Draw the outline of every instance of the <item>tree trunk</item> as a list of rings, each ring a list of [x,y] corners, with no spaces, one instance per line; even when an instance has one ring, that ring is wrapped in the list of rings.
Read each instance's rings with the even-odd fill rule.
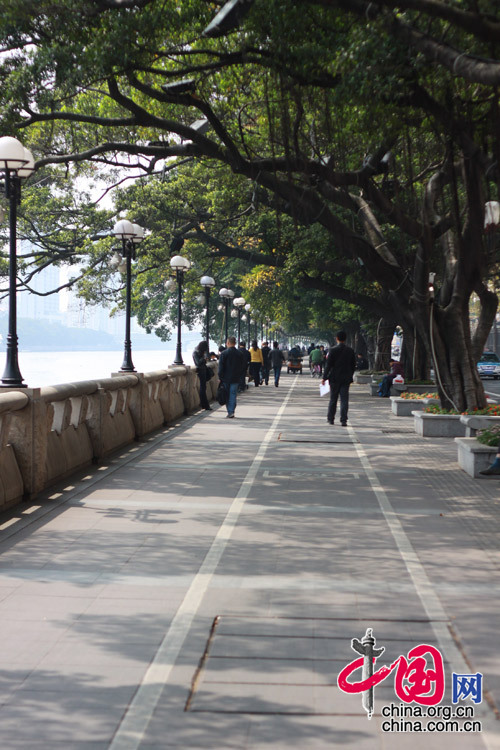
[[[468,312],[464,313],[455,306],[449,305],[445,310],[433,305],[432,318],[432,346],[434,358],[437,385],[442,407],[462,412],[466,410],[480,409],[485,408],[487,404],[483,386],[479,377],[475,359],[471,353],[470,330]]]
[[[396,325],[394,321],[386,318],[381,318],[378,326],[377,333],[375,359],[373,370],[378,371],[389,370],[389,361],[391,357],[391,345]]]
[[[415,325],[409,323],[404,325],[403,334],[403,342],[401,356],[400,358],[405,368],[405,379],[410,380],[429,380],[432,360],[427,336],[425,341],[420,332]]]

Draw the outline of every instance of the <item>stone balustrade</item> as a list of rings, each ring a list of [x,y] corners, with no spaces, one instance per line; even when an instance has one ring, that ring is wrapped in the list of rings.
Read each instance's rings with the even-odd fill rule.
[[[34,389],[0,391],[0,508],[9,507],[24,498],[33,499],[40,492],[67,476],[158,429],[199,406],[198,379],[194,367],[176,366],[168,369],[144,374],[132,373],[120,373],[110,378],[57,385]],[[208,400],[214,399],[218,377],[213,377],[207,384]],[[215,370],[216,363],[208,366]]]

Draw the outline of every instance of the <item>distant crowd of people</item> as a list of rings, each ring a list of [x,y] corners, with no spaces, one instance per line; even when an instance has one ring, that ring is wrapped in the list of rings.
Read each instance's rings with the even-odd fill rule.
[[[273,341],[272,349],[265,340],[260,348],[255,339],[248,350],[244,340],[236,347],[236,337],[229,336],[225,346],[219,346],[219,353],[209,352],[207,341],[201,341],[193,352],[193,359],[199,379],[200,401],[202,408],[211,410],[206,391],[206,383],[213,375],[213,370],[207,367],[209,360],[218,360],[218,375],[220,386],[224,389],[227,418],[234,418],[238,392],[242,392],[248,388],[247,379],[256,386],[268,385],[271,369],[274,375],[274,385],[278,388],[282,367],[287,362],[300,361],[308,353],[311,374],[321,376],[323,387],[328,381],[330,390],[330,396],[327,415],[327,423],[334,425],[338,401],[340,400],[340,424],[346,428],[348,419],[349,391],[355,370],[368,370],[368,362],[362,353],[355,354],[354,350],[346,344],[347,335],[343,330],[336,334],[336,345],[330,348],[312,343],[307,349],[296,345],[289,350],[286,356],[284,351],[279,348],[278,341]],[[378,395],[388,398],[394,378],[404,374],[403,365],[393,357],[390,361],[390,371],[382,378]],[[491,466],[479,473],[484,476],[500,476],[500,443],[498,452]]]
[[[273,371],[274,381],[274,386],[278,388],[282,369],[286,361],[286,356],[284,351],[280,349],[277,341],[273,341],[272,348],[266,340],[260,348],[256,340],[252,341],[251,346],[247,350],[246,341],[242,341],[236,347],[236,338],[230,335],[226,342],[226,346],[219,346],[219,353],[209,352],[206,340],[199,343],[193,353],[193,358],[200,381],[200,402],[203,409],[211,410],[206,393],[206,384],[209,377],[208,372],[212,372],[207,366],[208,361],[218,359],[218,374],[219,380],[226,392],[226,400],[227,418],[233,418],[235,414],[237,394],[245,391],[248,387],[247,380],[254,383],[254,386],[269,385],[270,372]]]
[[[193,352],[193,359],[199,379],[200,397],[201,406],[206,410],[211,410],[206,391],[206,384],[213,375],[213,370],[207,367],[209,361],[218,360],[218,375],[220,386],[224,389],[227,418],[234,418],[238,393],[244,392],[252,382],[255,387],[268,386],[271,372],[275,388],[279,387],[281,372],[284,365],[291,367],[308,355],[311,375],[321,377],[324,383],[328,380],[330,384],[330,401],[327,418],[330,425],[334,423],[337,402],[340,397],[341,407],[340,420],[342,425],[347,424],[348,392],[354,369],[365,369],[369,366],[365,357],[359,353],[355,356],[352,349],[346,346],[346,334],[340,331],[337,335],[337,345],[329,348],[312,342],[308,348],[295,345],[289,351],[280,349],[278,342],[274,341],[271,346],[265,340],[260,348],[256,339],[248,349],[244,340],[237,345],[235,336],[228,337],[225,346],[221,345],[217,353],[210,351],[206,341],[201,341]]]

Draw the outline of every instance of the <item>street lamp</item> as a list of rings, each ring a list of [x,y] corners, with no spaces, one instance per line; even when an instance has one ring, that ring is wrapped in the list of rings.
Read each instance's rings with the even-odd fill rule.
[[[251,330],[250,326],[251,324],[251,317],[250,313],[251,309],[251,305],[248,303],[244,306],[247,313],[248,325],[248,348],[250,348]]]
[[[120,370],[121,372],[135,372],[131,352],[131,261],[136,259],[136,250],[135,245],[142,241],[144,237],[144,229],[138,225],[124,219],[117,221],[113,228],[113,235],[122,241],[122,251],[125,261],[117,251],[113,256],[110,262],[112,268],[126,274],[126,311],[124,353],[123,361]]]
[[[177,338],[176,355],[173,364],[176,365],[183,365],[182,352],[181,332],[182,312],[181,306],[182,298],[182,286],[184,274],[190,267],[190,261],[180,255],[176,255],[171,258],[170,263],[171,268],[176,272],[176,276],[178,291],[178,327]]]
[[[208,348],[210,347],[209,338],[209,302],[211,289],[215,286],[215,282],[213,278],[209,276],[202,276],[200,280],[200,284],[204,287],[205,293],[206,319],[206,340]]]
[[[238,347],[240,343],[241,333],[241,311],[245,304],[245,299],[242,297],[238,297],[233,300],[233,304],[237,310],[238,316],[238,322],[237,337]]]
[[[224,304],[225,316],[225,342],[227,342],[228,334],[228,306],[230,299],[234,299],[234,292],[230,289],[226,288],[222,288],[219,292]]]
[[[10,387],[19,388],[26,387],[20,372],[18,362],[17,309],[16,287],[17,265],[16,250],[17,228],[17,208],[21,200],[21,179],[26,178],[34,171],[34,162],[32,154],[15,138],[7,136],[0,138],[0,172],[4,173],[4,185],[6,197],[9,201],[9,307],[8,330],[6,350],[6,364],[1,383],[1,387]]]

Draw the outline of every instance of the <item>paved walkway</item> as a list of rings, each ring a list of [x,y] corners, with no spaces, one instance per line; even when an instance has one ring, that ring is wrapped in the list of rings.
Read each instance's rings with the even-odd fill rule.
[[[388,401],[365,396],[366,386],[352,386],[349,429],[326,424],[326,402],[317,396],[318,383],[304,376],[284,376],[280,387],[251,388],[239,401],[235,421],[226,420],[224,408],[191,416],[40,501],[0,518],[0,747],[4,750],[147,750],[207,748],[312,750],[340,746],[359,750],[419,748],[499,749],[500,727],[495,714],[500,703],[499,606],[499,481],[472,480],[457,468],[454,441],[416,438],[408,419],[390,416]],[[484,702],[475,708],[483,733],[428,734],[383,732],[382,708],[393,702],[399,705],[392,676],[375,689],[375,714],[369,722],[358,695],[348,695],[337,688],[337,674],[355,655],[350,639],[363,636],[369,626],[385,652],[377,664],[389,664],[421,642],[439,647],[445,659],[446,705],[450,705],[451,673],[484,673]]]

